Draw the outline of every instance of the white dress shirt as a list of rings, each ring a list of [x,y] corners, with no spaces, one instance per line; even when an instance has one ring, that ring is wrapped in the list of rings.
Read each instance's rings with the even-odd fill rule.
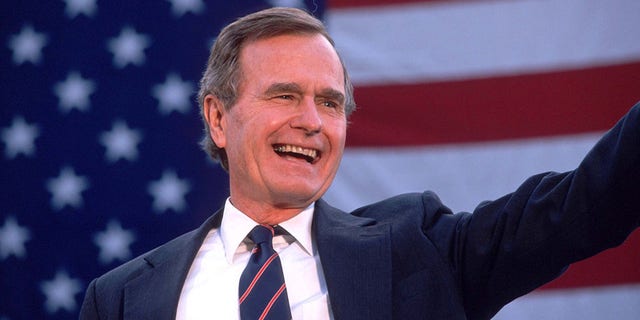
[[[220,228],[211,230],[207,235],[192,264],[182,289],[178,305],[176,319],[239,319],[238,294],[239,279],[249,259],[253,245],[246,235],[258,224],[241,212],[227,198]],[[281,260],[293,319],[332,319],[325,281],[318,253],[311,234],[311,228],[314,206],[313,204],[298,215],[280,224],[290,235],[273,237],[273,245]]]

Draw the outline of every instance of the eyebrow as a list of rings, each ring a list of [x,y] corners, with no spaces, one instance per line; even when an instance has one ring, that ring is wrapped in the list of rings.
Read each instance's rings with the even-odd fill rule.
[[[303,94],[303,90],[297,83],[289,82],[284,83],[273,83],[265,90],[264,95],[267,96],[276,95],[282,93],[288,93]],[[315,96],[335,101],[343,105],[345,101],[345,95],[341,92],[337,90],[330,88],[326,88],[322,90]]]
[[[341,105],[344,105],[345,101],[345,95],[341,92],[337,90],[329,88],[325,89],[323,89],[317,96],[321,97],[326,99],[335,101]]]
[[[268,96],[281,93],[289,92],[291,93],[302,94],[303,90],[302,89],[298,84],[294,83],[273,83],[268,87],[264,93],[267,97]]]

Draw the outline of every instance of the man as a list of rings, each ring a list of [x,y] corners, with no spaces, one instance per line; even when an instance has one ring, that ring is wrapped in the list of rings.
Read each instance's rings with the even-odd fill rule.
[[[252,236],[255,225],[283,228],[287,232],[273,239],[286,283],[273,298],[274,305],[286,297],[286,317],[313,319],[488,319],[509,302],[558,276],[569,264],[621,243],[640,223],[640,203],[636,181],[640,181],[640,106],[636,106],[597,144],[576,170],[565,173],[548,173],[530,177],[513,193],[479,206],[473,213],[452,214],[432,192],[402,195],[346,213],[332,207],[321,199],[335,176],[344,148],[348,117],[354,108],[350,79],[332,41],[319,21],[298,9],[269,9],[241,18],[223,30],[214,45],[201,85],[199,100],[206,129],[203,147],[229,172],[230,196],[224,206],[200,227],[92,281],[81,310],[81,319],[237,319],[245,306],[242,284],[246,267],[253,262],[251,249],[263,245]],[[265,308],[265,316],[276,316],[274,309]]]

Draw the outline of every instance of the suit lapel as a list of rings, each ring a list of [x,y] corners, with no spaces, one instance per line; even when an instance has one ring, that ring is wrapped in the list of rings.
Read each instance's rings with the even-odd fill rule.
[[[208,232],[213,228],[219,226],[222,215],[222,208],[201,225],[198,229],[179,237],[149,253],[144,259],[147,263],[147,268],[142,271],[139,276],[135,277],[126,284],[124,290],[124,302],[123,319],[175,319],[177,307],[183,284],[195,257]]]
[[[313,226],[327,286],[332,310],[336,319],[391,319],[391,271],[390,226],[386,224],[377,224],[375,220],[353,216],[328,205],[322,199],[316,203]],[[146,255],[147,268],[125,285],[123,319],[174,319],[183,284],[192,263],[207,233],[213,228],[219,226],[223,210],[219,210],[199,228],[172,241]]]
[[[319,253],[328,289],[330,302],[335,319],[391,319],[391,269],[390,226],[386,224],[377,224],[375,220],[357,217],[338,210],[319,200],[316,204],[313,231],[316,236]]]

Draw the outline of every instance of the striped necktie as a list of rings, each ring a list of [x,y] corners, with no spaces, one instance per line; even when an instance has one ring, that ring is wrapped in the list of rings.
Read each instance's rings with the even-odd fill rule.
[[[240,278],[239,287],[239,299],[240,315],[242,320],[271,319],[269,320],[282,319],[291,319],[291,314],[280,259],[272,246],[272,240],[275,232],[273,227],[264,225],[258,225],[249,233],[249,237],[255,244],[249,261]]]

